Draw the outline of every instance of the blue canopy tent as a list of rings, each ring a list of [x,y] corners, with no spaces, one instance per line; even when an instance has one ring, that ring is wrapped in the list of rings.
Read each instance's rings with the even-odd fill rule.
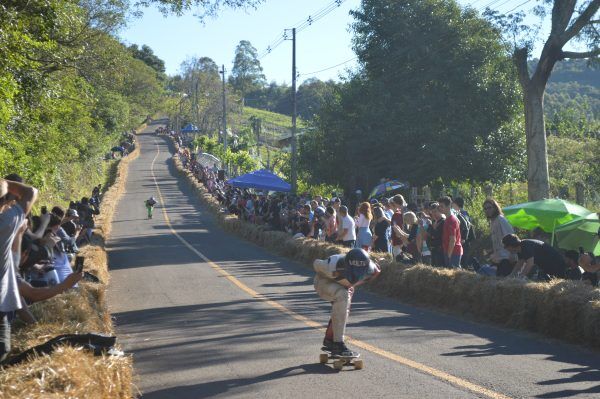
[[[229,180],[226,183],[235,187],[244,188],[250,188],[262,190],[281,192],[291,192],[291,185],[279,177],[268,170],[262,169],[245,174]]]
[[[181,132],[184,133],[192,133],[199,132],[199,129],[194,125],[190,123],[189,122],[186,126],[181,129]]]

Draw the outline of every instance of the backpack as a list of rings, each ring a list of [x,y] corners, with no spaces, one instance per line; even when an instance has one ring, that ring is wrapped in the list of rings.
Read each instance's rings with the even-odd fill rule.
[[[462,214],[462,213],[458,212],[455,216],[456,216],[460,223],[460,227],[461,239],[462,242],[470,242],[475,239],[475,235],[473,227],[471,221],[469,217]]]

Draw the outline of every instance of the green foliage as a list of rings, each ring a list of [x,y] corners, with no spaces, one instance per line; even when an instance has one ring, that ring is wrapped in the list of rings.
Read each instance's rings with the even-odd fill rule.
[[[250,120],[250,118],[257,118],[262,120],[264,124],[272,125],[286,129],[291,129],[292,125],[291,118],[290,116],[278,113],[255,108],[251,107],[244,107],[243,109],[242,118],[245,119]],[[306,123],[301,119],[297,119],[297,128],[306,128]]]
[[[312,78],[305,81],[299,86],[297,96],[297,103],[298,115],[307,120],[313,119],[319,112],[325,103],[333,98],[335,89],[337,85],[336,83],[332,81],[324,82],[316,78]]]
[[[262,88],[265,83],[265,76],[259,60],[257,50],[252,46],[250,42],[246,40],[241,40],[236,48],[235,53],[234,63],[229,80],[230,85],[244,97],[249,92]]]
[[[306,80],[299,85],[297,93],[297,115],[306,120],[312,119],[322,107],[324,103],[332,97],[335,89],[339,85],[333,81],[324,82],[314,78]],[[256,90],[250,92],[245,98],[245,103],[253,107],[291,116],[292,112],[292,94],[291,87],[285,84],[278,84],[273,82],[268,85]]]
[[[169,83],[178,98],[178,100],[168,112],[171,120],[175,121],[179,120],[179,128],[188,123],[192,123],[198,127],[201,133],[206,134],[212,137],[222,131],[222,85],[217,64],[210,57],[192,57],[181,64],[182,75],[171,79]],[[234,95],[232,89],[227,88],[227,113],[229,126],[241,112],[241,108]]]
[[[138,125],[149,113],[153,113],[160,101],[163,88],[157,79],[156,72],[142,62],[133,58],[127,50],[111,33],[122,24],[126,9],[121,1],[86,0],[79,2],[60,0],[33,0],[24,5],[21,1],[5,2],[0,9],[0,175],[15,172],[50,196],[70,195],[76,192],[75,186],[85,181],[91,184],[96,183],[104,172],[102,157],[110,147],[116,144],[121,132]],[[86,180],[81,176],[86,176],[97,181]]]
[[[156,71],[160,73],[165,73],[165,66],[164,61],[157,57],[149,46],[144,45],[140,48],[135,44],[128,46],[129,51],[132,53],[133,57],[142,61]]]
[[[309,172],[311,183],[341,184],[345,189],[368,189],[383,177],[400,178],[416,185],[423,185],[435,179],[484,181],[490,179],[510,179],[519,173],[518,156],[505,158],[511,150],[519,154],[523,134],[515,120],[519,107],[519,91],[512,62],[497,30],[471,10],[463,10],[452,0],[431,0],[415,2],[399,2],[391,0],[364,0],[361,9],[355,12],[354,45],[363,69],[335,91],[300,143],[300,165]],[[501,170],[508,169],[513,176],[509,176]]]
[[[552,196],[556,196],[574,200],[575,198],[575,184],[582,184],[586,189],[587,193],[586,197],[591,199],[594,194],[600,194],[598,191],[600,187],[600,176],[598,168],[600,164],[600,139],[580,138],[576,139],[572,138],[550,136],[548,139],[548,155]]]
[[[245,150],[235,151],[230,148],[225,152],[222,144],[215,139],[204,135],[200,135],[194,139],[193,143],[194,147],[197,147],[206,153],[210,153],[220,159],[223,163],[227,164],[234,174],[241,174],[256,170],[259,166],[258,162]]]

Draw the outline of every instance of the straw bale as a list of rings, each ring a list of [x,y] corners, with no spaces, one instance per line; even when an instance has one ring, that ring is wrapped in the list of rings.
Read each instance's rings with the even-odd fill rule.
[[[371,291],[417,304],[426,305],[454,313],[515,328],[536,332],[544,335],[600,348],[600,289],[595,289],[578,282],[554,281],[547,283],[537,283],[519,279],[487,277],[469,271],[444,269],[423,265],[409,266],[393,261],[390,254],[374,253],[382,269],[380,277],[365,287]],[[201,184],[184,172],[181,162],[175,157],[175,165],[188,182],[198,186],[199,198],[210,211],[217,215],[224,229],[252,242],[298,261],[310,268],[315,258],[325,258],[333,254],[344,253],[347,249],[336,245],[307,238],[295,239],[282,232],[273,232],[223,213],[218,203]]]
[[[112,321],[108,311],[105,296],[109,275],[106,252],[104,246],[111,229],[111,223],[118,200],[124,190],[129,163],[139,156],[139,147],[130,154],[112,165],[109,174],[109,188],[103,195],[101,205],[102,213],[98,216],[92,244],[83,248],[80,254],[86,258],[85,269],[99,278],[101,283],[80,282],[78,287],[48,300],[33,304],[29,307],[38,322],[31,325],[25,325],[18,321],[13,324],[12,354],[15,354],[62,334],[95,332],[109,334],[113,333]],[[129,398],[133,397],[131,377],[132,373],[132,362],[130,357],[95,357],[81,349],[62,346],[50,355],[36,356],[16,366],[4,368],[0,374],[0,397],[5,398]]]

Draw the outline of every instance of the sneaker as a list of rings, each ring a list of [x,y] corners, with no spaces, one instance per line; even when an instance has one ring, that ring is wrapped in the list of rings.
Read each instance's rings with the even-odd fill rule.
[[[324,338],[323,343],[323,348],[324,348],[330,351],[332,350],[334,344],[333,340],[326,338]]]
[[[332,354],[334,355],[348,357],[357,355],[356,352],[351,351],[345,344],[344,342],[334,342],[333,345],[332,350]]]

